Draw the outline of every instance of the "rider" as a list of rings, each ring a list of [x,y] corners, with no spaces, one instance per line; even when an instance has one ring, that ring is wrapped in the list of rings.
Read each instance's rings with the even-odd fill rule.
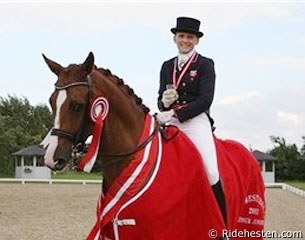
[[[209,115],[209,110],[213,100],[215,80],[214,64],[213,60],[202,56],[195,51],[195,47],[203,35],[199,30],[200,24],[199,20],[187,17],[179,17],[177,20],[177,26],[170,31],[175,35],[173,39],[178,48],[178,55],[170,60],[164,62],[161,69],[158,103],[158,106],[161,112],[157,116],[158,120],[162,123],[170,122],[171,124],[175,125],[188,136],[197,148],[202,158],[209,182],[214,192],[222,213],[223,217],[226,223],[226,211],[224,195],[219,175],[216,151],[211,125],[212,120]]]

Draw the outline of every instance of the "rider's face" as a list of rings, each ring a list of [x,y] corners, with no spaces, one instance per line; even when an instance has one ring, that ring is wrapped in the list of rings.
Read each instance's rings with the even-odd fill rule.
[[[179,32],[174,35],[174,41],[176,44],[178,48],[180,53],[184,54],[188,53],[194,49],[195,45],[197,45],[199,41],[199,39],[195,34],[183,32]]]

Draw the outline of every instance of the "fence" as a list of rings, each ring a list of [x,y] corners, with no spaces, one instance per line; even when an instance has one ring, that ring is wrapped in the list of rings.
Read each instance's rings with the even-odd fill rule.
[[[23,184],[30,183],[46,183],[50,184],[57,183],[65,183],[72,184],[70,183],[86,185],[87,184],[101,184],[103,180],[83,180],[63,179],[31,179],[11,178],[0,178],[0,183],[2,182],[19,183]],[[305,198],[305,191],[302,190],[292,186],[285,183],[265,183],[266,188],[280,188],[284,190],[292,192],[301,196]]]
[[[88,184],[101,184],[102,182],[102,180],[82,180],[64,179],[34,179],[8,178],[0,178],[0,183],[2,182],[19,183],[23,184],[30,183],[46,183],[50,184],[57,183],[73,183],[85,185]]]

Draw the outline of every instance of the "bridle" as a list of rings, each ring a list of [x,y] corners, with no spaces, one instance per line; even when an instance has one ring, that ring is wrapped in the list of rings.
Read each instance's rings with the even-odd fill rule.
[[[89,74],[86,78],[86,81],[81,81],[68,84],[63,86],[59,86],[55,84],[55,89],[61,91],[59,90],[64,90],[72,87],[79,86],[84,86],[88,88],[86,107],[82,118],[82,122],[80,130],[76,133],[72,133],[65,131],[61,129],[55,128],[52,129],[51,134],[59,137],[68,140],[73,143],[72,152],[77,150],[81,145],[84,149],[85,144],[84,141],[84,135],[88,127],[87,121],[86,120],[89,106],[92,96],[92,83]],[[111,158],[115,160],[104,162],[101,167],[105,167],[126,160],[126,158],[131,156],[141,150],[145,148],[149,142],[153,140],[154,136],[159,132],[161,128],[156,120],[156,125],[153,131],[143,142],[138,145],[132,150],[128,152],[120,154],[101,154],[100,156],[104,158]]]
[[[73,147],[84,144],[84,136],[86,129],[87,131],[88,124],[84,124],[86,119],[86,115],[88,111],[88,108],[91,97],[92,88],[91,79],[89,75],[87,75],[86,80],[87,81],[81,81],[68,84],[63,86],[59,86],[55,84],[55,89],[60,91],[61,90],[65,90],[72,87],[79,86],[83,86],[88,87],[87,100],[86,106],[82,119],[81,127],[77,133],[71,133],[57,128],[53,128],[50,135],[54,135],[65,139],[68,140],[73,143]]]

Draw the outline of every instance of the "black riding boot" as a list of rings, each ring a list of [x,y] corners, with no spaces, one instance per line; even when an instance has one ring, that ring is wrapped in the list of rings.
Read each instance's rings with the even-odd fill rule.
[[[216,184],[212,186],[213,191],[217,200],[219,206],[225,223],[227,226],[227,217],[226,206],[225,197],[222,186],[220,179]]]

